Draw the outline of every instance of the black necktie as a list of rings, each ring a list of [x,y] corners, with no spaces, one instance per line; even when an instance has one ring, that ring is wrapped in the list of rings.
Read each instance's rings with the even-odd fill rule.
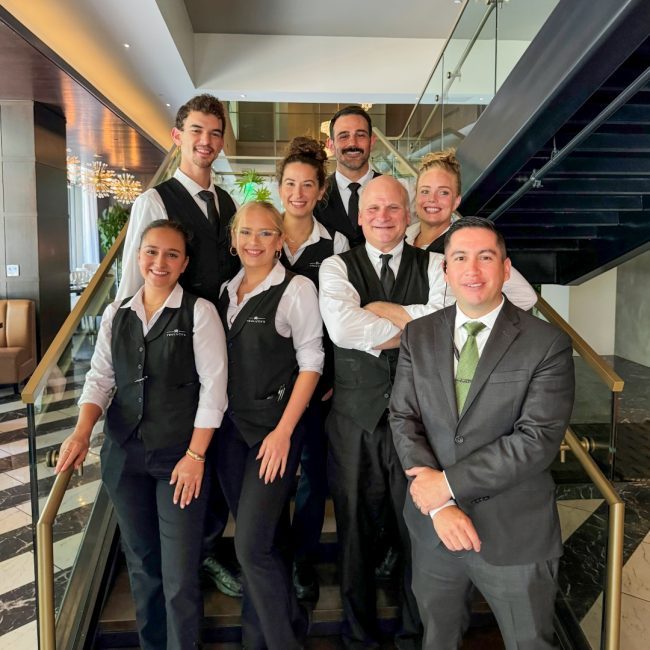
[[[217,232],[219,232],[219,225],[220,223],[219,214],[217,210],[213,193],[208,190],[203,190],[198,193],[198,195],[201,199],[206,202],[207,208],[207,217],[210,224],[214,227]]]
[[[359,196],[358,192],[361,186],[359,183],[353,182],[348,185],[348,189],[350,189],[351,193],[348,206],[348,215],[351,222],[356,231],[358,227],[358,216]]]
[[[395,282],[395,276],[393,271],[389,264],[389,260],[393,257],[392,254],[381,254],[380,257],[382,264],[380,275],[380,281],[384,289],[385,294],[387,298],[390,298]]]

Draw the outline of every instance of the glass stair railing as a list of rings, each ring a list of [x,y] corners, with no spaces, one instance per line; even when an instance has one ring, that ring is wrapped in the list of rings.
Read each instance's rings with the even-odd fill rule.
[[[427,153],[459,145],[490,102],[534,36],[560,0],[543,0],[536,3],[524,17],[521,12],[526,11],[526,3],[521,0],[485,0],[481,2],[465,0],[450,33],[433,65],[431,72],[401,132],[387,137],[403,157],[416,167]],[[525,34],[521,31],[525,23]]]

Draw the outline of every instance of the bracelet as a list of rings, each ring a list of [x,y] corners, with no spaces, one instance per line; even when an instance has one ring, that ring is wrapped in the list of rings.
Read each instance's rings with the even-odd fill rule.
[[[188,447],[185,453],[188,456],[192,459],[198,462],[205,462],[206,459],[205,456],[199,454],[195,452]]]

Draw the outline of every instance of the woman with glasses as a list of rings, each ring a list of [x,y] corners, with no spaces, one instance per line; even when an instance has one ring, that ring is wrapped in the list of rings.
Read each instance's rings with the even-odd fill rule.
[[[301,418],[314,392],[323,367],[322,328],[316,289],[311,280],[287,271],[278,261],[282,251],[284,226],[281,215],[270,203],[250,201],[236,213],[231,226],[232,253],[239,256],[242,266],[240,271],[223,289],[218,308],[226,333],[228,356],[228,409],[222,427],[215,438],[218,476],[236,523],[235,547],[242,570],[244,590],[242,606],[243,645],[249,649],[290,650],[302,647],[308,626],[307,612],[298,605],[287,564],[277,544],[282,516],[286,511],[300,458],[304,434]]]
[[[309,137],[298,136],[290,142],[285,156],[279,165],[277,178],[280,196],[284,210],[283,218],[285,231],[281,262],[290,271],[308,277],[318,288],[318,274],[321,262],[326,258],[349,250],[348,239],[339,232],[325,227],[314,218],[313,211],[326,190],[326,168],[327,154],[323,144]],[[324,331],[325,363],[323,373],[303,420],[306,431],[301,460],[301,472],[296,493],[292,524],[292,542],[294,554],[293,579],[298,599],[316,603],[319,596],[318,579],[314,568],[324,517],[326,499],[328,490],[326,468],[327,451],[324,423],[329,407],[333,381],[333,350],[330,340]]]

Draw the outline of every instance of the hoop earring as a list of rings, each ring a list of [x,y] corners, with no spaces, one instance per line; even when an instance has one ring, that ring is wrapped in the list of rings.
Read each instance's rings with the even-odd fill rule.
[[[275,253],[275,258],[279,260],[282,254],[281,250],[276,250]]]
[[[231,256],[236,257],[238,256],[238,254],[236,249],[233,245],[229,248],[229,252]]]

